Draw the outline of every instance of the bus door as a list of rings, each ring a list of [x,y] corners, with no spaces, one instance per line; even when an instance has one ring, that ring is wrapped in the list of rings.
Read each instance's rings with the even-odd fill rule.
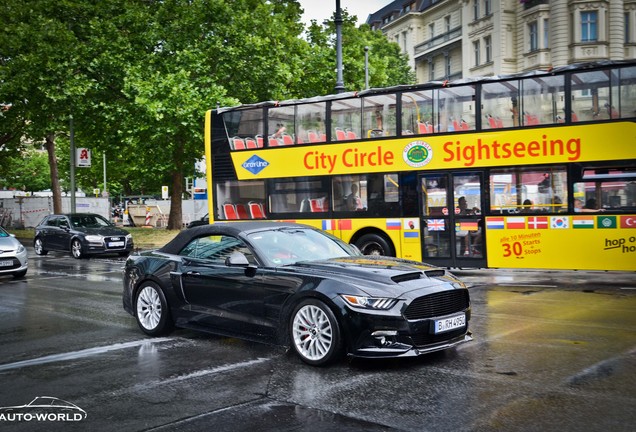
[[[420,175],[420,200],[422,236],[422,256],[424,262],[445,267],[486,267],[486,256],[484,232],[484,222],[481,211],[484,207],[483,172],[471,172],[453,173],[445,172],[443,173],[428,173]]]

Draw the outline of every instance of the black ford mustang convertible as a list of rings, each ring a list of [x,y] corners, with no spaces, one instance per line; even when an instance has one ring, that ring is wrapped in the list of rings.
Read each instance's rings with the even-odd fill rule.
[[[471,313],[469,295],[465,285],[445,270],[416,262],[393,258],[364,256],[355,248],[324,232],[305,225],[269,222],[240,222],[200,226],[183,231],[161,249],[128,257],[124,271],[123,306],[135,318],[141,330],[151,336],[166,334],[175,326],[206,331],[222,335],[292,346],[304,362],[313,365],[325,365],[345,353],[357,357],[391,357],[412,356],[449,348],[472,339],[467,328]]]

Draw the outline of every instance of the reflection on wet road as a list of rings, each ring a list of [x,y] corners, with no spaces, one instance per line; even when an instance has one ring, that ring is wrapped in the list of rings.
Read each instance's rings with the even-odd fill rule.
[[[73,403],[89,413],[83,422],[9,422],[0,418],[0,424],[13,430],[170,431],[301,431],[631,431],[636,421],[636,281],[635,275],[580,272],[458,271],[458,275],[470,284],[473,307],[472,330],[476,340],[452,350],[413,359],[375,361],[345,360],[329,368],[308,367],[283,348],[179,330],[166,338],[145,338],[121,305],[121,260],[105,258],[75,260],[62,254],[37,257],[30,251],[30,268],[26,279],[0,278],[0,407],[26,404],[38,396],[53,396]]]

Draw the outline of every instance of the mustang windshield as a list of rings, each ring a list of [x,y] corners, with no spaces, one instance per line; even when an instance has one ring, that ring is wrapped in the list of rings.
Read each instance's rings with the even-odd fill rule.
[[[360,255],[354,248],[338,239],[327,234],[316,230],[300,228],[282,229],[258,232],[249,235],[249,240],[258,251],[260,256],[264,258],[274,265],[289,264],[300,261],[329,259],[333,258]]]

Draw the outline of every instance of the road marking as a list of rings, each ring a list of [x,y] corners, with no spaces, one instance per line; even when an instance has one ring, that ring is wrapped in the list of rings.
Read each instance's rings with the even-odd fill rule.
[[[157,338],[153,339],[144,339],[135,341],[85,349],[83,350],[57,354],[11,363],[0,365],[0,371],[10,370],[25,367],[50,363],[62,361],[79,359],[112,351],[120,350],[140,346],[146,344],[152,344],[165,342],[173,340],[175,338]]]

